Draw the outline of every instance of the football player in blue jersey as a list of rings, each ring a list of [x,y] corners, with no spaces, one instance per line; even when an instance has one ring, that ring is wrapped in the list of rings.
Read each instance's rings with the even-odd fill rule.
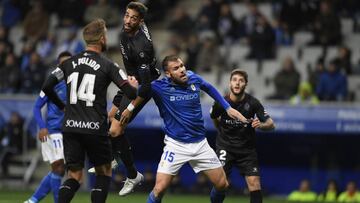
[[[58,201],[59,188],[61,184],[61,180],[65,173],[64,164],[63,141],[63,137],[61,132],[62,122],[64,117],[64,113],[53,103],[49,100],[47,96],[41,91],[39,96],[36,101],[33,111],[34,116],[38,125],[39,125],[40,129],[38,137],[41,142],[41,148],[42,152],[43,160],[49,162],[51,166],[51,170],[42,180],[39,186],[33,195],[24,203],[37,203],[42,199],[51,191],[53,192],[54,202],[57,203]],[[54,88],[59,97],[65,102],[66,100],[66,85],[64,81],[63,81],[58,84]],[[58,59],[60,64],[67,59],[71,57],[70,53],[66,51],[59,54]],[[47,106],[47,111],[46,124],[42,117],[41,110],[46,104]]]
[[[236,119],[240,122],[248,122],[246,118],[236,110],[231,107],[230,105],[213,86],[204,80],[198,75],[190,71],[186,71],[184,64],[178,56],[171,55],[164,58],[162,65],[165,72],[166,76],[160,80],[156,80],[152,82],[152,96],[158,108],[164,123],[163,130],[165,133],[165,146],[158,166],[155,186],[149,196],[147,202],[152,203],[160,202],[166,190],[174,177],[185,163],[189,163],[196,173],[201,172],[205,174],[219,193],[227,188],[228,184],[225,173],[219,160],[215,152],[209,145],[205,136],[206,131],[201,107],[200,97],[201,89],[209,95],[222,106],[230,117]],[[211,196],[211,202],[223,202],[216,196]]]

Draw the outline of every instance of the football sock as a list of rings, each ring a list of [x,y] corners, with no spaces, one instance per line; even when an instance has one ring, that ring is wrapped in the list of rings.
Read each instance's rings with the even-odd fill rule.
[[[111,177],[102,175],[96,177],[95,185],[91,192],[91,199],[92,203],[105,203],[110,185]]]
[[[51,179],[51,172],[49,172],[42,180],[40,184],[36,190],[35,192],[30,199],[34,202],[38,202],[42,199],[50,192],[51,188],[51,183],[50,185]]]
[[[112,138],[113,146],[113,153],[115,160],[119,163],[122,161],[126,168],[128,178],[132,179],[136,178],[137,174],[137,170],[134,163],[134,159],[132,153],[131,147],[127,138],[124,134],[114,138]]]
[[[51,173],[51,177],[50,181],[51,191],[53,192],[54,202],[57,203],[58,203],[59,194],[59,190],[61,183],[62,176],[59,175],[55,173]]]
[[[147,203],[161,203],[161,198],[157,197],[155,197],[154,192],[153,194],[153,190],[149,195],[148,200],[147,198]]]
[[[80,185],[78,181],[74,179],[70,178],[71,179],[67,179],[62,185],[59,190],[59,203],[68,203],[71,201],[75,194],[78,189],[79,189]]]
[[[261,190],[257,190],[255,191],[251,191],[250,194],[250,203],[262,203],[262,195]]]
[[[211,203],[222,203],[225,198],[225,191],[218,191],[213,187],[211,191],[210,196]]]

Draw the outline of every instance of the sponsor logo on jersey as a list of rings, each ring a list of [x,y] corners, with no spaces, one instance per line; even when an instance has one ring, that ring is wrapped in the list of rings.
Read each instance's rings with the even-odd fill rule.
[[[196,99],[200,96],[196,93],[192,94],[180,95],[173,96],[170,96],[170,101],[186,101]]]
[[[245,103],[244,108],[247,112],[248,111],[250,110],[250,106],[249,103]]]
[[[71,120],[66,120],[65,127],[76,128],[78,128],[96,130],[100,129],[100,122],[90,122]]]
[[[228,119],[224,119],[225,124],[230,125],[237,127],[244,126],[242,127],[247,127],[247,124],[246,123],[242,123],[240,120]]]

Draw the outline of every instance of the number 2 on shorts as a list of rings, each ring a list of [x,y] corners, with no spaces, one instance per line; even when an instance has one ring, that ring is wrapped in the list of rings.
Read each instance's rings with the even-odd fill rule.
[[[225,150],[220,150],[219,152],[220,156],[219,154],[219,160],[224,161],[226,160],[226,154],[227,154]]]

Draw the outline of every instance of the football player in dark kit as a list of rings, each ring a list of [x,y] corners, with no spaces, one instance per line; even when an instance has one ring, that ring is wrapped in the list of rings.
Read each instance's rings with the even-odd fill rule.
[[[61,109],[65,109],[65,115],[62,129],[63,133],[64,154],[66,165],[68,172],[68,179],[61,185],[59,193],[59,203],[65,203],[70,202],[82,181],[82,171],[86,154],[95,167],[96,179],[94,187],[91,192],[91,201],[96,203],[105,202],[107,196],[112,173],[111,168],[111,146],[110,139],[108,135],[108,124],[106,94],[108,85],[113,82],[122,90],[127,97],[134,99],[136,98],[136,89],[131,85],[136,85],[137,80],[127,80],[126,74],[114,63],[101,54],[106,48],[106,30],[105,21],[101,19],[97,19],[86,25],[83,30],[83,37],[86,44],[86,50],[72,57],[64,62],[50,75],[43,88],[43,92]],[[67,85],[67,96],[66,107],[61,101],[53,89],[56,84],[64,79]]]
[[[227,116],[226,112],[219,104],[215,103],[210,111],[210,115],[219,133],[216,140],[216,151],[227,175],[228,178],[233,166],[237,167],[245,178],[250,194],[250,203],[262,203],[262,198],[260,180],[260,175],[258,165],[258,161],[256,149],[256,142],[255,129],[265,130],[263,131],[273,130],[275,126],[273,121],[264,109],[261,103],[255,98],[245,92],[248,81],[248,76],[246,72],[239,69],[236,69],[231,72],[229,87],[230,87],[230,94],[224,97],[233,108],[237,110],[251,122],[247,124],[242,123]],[[225,193],[216,191],[213,187],[211,194],[213,196],[217,199],[222,200],[225,198]]]
[[[134,100],[130,99],[125,95],[120,92],[114,97],[113,105],[109,113],[110,120],[112,121],[109,132],[112,137],[113,151],[114,158],[119,162],[121,160],[124,164],[127,170],[127,178],[122,189],[120,190],[119,195],[123,196],[133,191],[134,187],[143,180],[143,175],[138,172],[135,167],[130,145],[124,133],[127,123],[131,121],[143,107],[151,97],[151,82],[160,76],[160,71],[156,68],[157,62],[155,55],[152,40],[149,31],[144,22],[147,11],[147,7],[139,2],[130,2],[127,6],[123,21],[124,25],[120,37],[121,44],[120,45],[122,57],[127,74],[131,77],[135,77],[139,84],[138,97]]]

